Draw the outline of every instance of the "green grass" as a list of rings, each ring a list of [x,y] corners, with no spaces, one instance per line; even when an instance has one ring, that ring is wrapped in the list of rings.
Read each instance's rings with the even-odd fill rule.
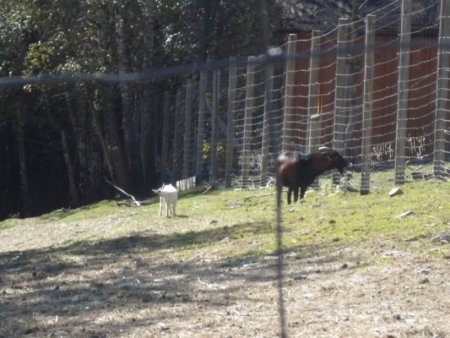
[[[21,223],[21,220],[15,218],[11,218],[9,219],[5,219],[7,220],[0,221],[0,231],[8,229],[13,227]]]
[[[117,213],[117,207],[116,202],[112,201],[106,201],[106,200],[97,203],[72,210],[64,209],[59,209],[47,214],[40,216],[40,219],[44,221],[58,221],[63,220],[68,222],[75,221],[98,218],[113,213],[113,214]]]
[[[417,253],[425,254],[426,248],[430,243],[432,237],[442,231],[450,231],[450,206],[446,192],[449,188],[449,184],[427,181],[421,182],[408,183],[402,186],[403,195],[391,197],[388,194],[390,187],[383,188],[363,197],[358,194],[333,195],[325,197],[314,197],[319,208],[310,208],[311,202],[304,201],[303,213],[305,220],[307,232],[302,234],[304,243],[324,244],[338,241],[339,246],[353,246],[372,247],[376,251],[378,247],[392,246],[400,250],[413,250]],[[399,215],[412,210],[412,214],[403,218]],[[286,219],[296,219],[289,212]]]
[[[309,192],[301,202],[287,206],[284,192],[282,210],[283,246],[286,251],[296,253],[300,256],[330,255],[344,249],[367,250],[373,257],[375,264],[389,264],[389,258],[378,256],[385,251],[394,250],[407,251],[419,257],[449,257],[449,244],[434,243],[432,239],[441,232],[450,232],[450,204],[449,200],[450,182],[424,181],[408,182],[401,187],[405,194],[391,197],[387,194],[394,185],[381,174],[374,177],[373,191],[368,195],[362,196],[357,193],[337,192],[330,187],[317,191]],[[119,206],[113,201],[103,201],[83,208],[72,210],[58,210],[34,219],[40,223],[68,224],[91,223],[93,231],[114,221],[114,225],[106,231],[97,230],[91,234],[83,234],[88,243],[98,243],[107,240],[138,236],[143,245],[155,248],[155,253],[162,255],[176,254],[187,259],[198,256],[213,255],[221,257],[263,256],[276,251],[275,190],[242,191],[226,190],[215,190],[202,194],[202,190],[198,189],[193,192],[181,194],[177,207],[177,218],[160,218],[158,198],[151,199],[150,204],[137,208]],[[11,219],[0,222],[0,231],[22,224],[23,220]],[[68,236],[63,245],[76,247],[80,239]],[[412,210],[412,215],[401,218],[400,214]]]

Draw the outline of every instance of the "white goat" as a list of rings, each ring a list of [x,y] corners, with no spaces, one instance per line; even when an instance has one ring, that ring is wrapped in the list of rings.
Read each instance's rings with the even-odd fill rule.
[[[160,216],[164,215],[163,214],[163,208],[165,208],[165,217],[170,217],[168,216],[176,217],[176,205],[178,197],[178,191],[172,184],[166,185],[163,184],[163,186],[157,190],[151,189],[154,193],[160,196]]]

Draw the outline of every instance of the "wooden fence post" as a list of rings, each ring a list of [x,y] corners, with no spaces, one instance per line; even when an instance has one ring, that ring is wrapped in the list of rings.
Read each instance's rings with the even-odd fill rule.
[[[293,150],[291,144],[294,140],[294,134],[295,118],[294,113],[295,109],[294,102],[294,93],[296,62],[295,54],[297,53],[297,34],[289,34],[287,48],[287,56],[285,76],[285,84],[283,120],[282,139],[282,151],[286,151]]]
[[[253,138],[252,135],[252,126],[254,103],[255,99],[254,95],[255,83],[255,65],[253,64],[255,57],[252,56],[248,57],[248,61],[246,73],[246,91],[245,98],[244,121],[243,146],[242,159],[242,187],[244,188],[249,186],[249,177],[251,157],[251,147]]]
[[[319,31],[315,30],[312,32],[311,43],[311,50],[309,76],[308,114],[308,131],[307,135],[308,139],[307,143],[308,145],[308,152],[311,153],[317,151],[320,145],[321,131],[321,118],[320,113],[318,110],[318,98],[320,90],[319,76],[320,58],[319,54],[320,50],[320,38]]]
[[[196,166],[195,175],[197,178],[197,182],[199,182],[202,174],[203,160],[203,146],[205,131],[205,124],[206,104],[205,97],[207,82],[207,71],[203,70],[200,74],[199,91],[199,108],[198,119],[197,134],[196,157]]]
[[[362,163],[360,193],[362,195],[367,195],[370,191],[370,173],[371,153],[372,121],[373,95],[374,67],[375,28],[376,15],[367,15],[366,20],[365,57],[364,80],[364,95],[362,129],[362,149],[361,153]]]
[[[192,94],[193,90],[192,79],[188,79],[186,85],[185,113],[184,126],[184,149],[183,168],[182,179],[188,178],[190,175],[191,164],[192,154],[191,144],[192,126]]]
[[[409,77],[410,55],[411,29],[411,0],[402,0],[401,20],[400,44],[398,78],[398,95],[397,112],[396,135],[395,169],[395,184],[403,184],[405,180],[405,156],[406,136],[408,108],[409,94]]]
[[[225,184],[228,188],[231,184],[231,172],[233,164],[234,140],[234,123],[235,107],[236,87],[237,77],[236,58],[231,56],[230,61],[229,75],[228,86],[228,101],[227,108],[228,106],[227,117],[227,130],[226,153],[225,176]]]
[[[346,90],[346,86],[348,74],[346,73],[347,67],[346,57],[348,53],[348,32],[349,18],[340,18],[338,23],[337,42],[336,74],[335,91],[334,116],[333,148],[343,155],[345,157],[347,153],[344,150],[345,117],[348,106],[343,105],[347,102]],[[338,185],[340,182],[340,175],[337,173],[333,173],[333,184]]]
[[[211,133],[211,141],[210,164],[210,170],[209,179],[212,183],[216,178],[216,167],[217,163],[216,159],[217,151],[217,141],[218,137],[217,132],[217,116],[219,107],[220,95],[220,70],[214,70],[213,72],[212,95],[213,93],[212,100]]]
[[[261,172],[260,185],[267,183],[268,177],[268,171],[270,156],[271,133],[270,128],[270,120],[272,111],[273,89],[273,79],[274,67],[272,63],[267,63],[265,66],[265,74],[264,103],[263,124],[262,147],[261,152],[262,156],[261,161]]]
[[[450,46],[450,2],[446,0],[441,0],[439,27],[437,76],[436,101],[435,121],[434,140],[434,175],[441,178],[444,174],[445,150],[445,135],[448,107],[449,94],[448,89],[448,80],[450,76],[449,64]]]

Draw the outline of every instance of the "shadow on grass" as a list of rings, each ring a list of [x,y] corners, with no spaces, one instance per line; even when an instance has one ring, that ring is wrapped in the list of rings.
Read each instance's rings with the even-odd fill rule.
[[[142,234],[94,242],[85,241],[55,248],[0,253],[0,296],[2,300],[0,310],[0,337],[17,337],[29,334],[41,336],[57,335],[102,337],[108,335],[116,336],[138,326],[146,327],[151,333],[157,323],[167,320],[185,320],[198,315],[193,311],[200,308],[206,310],[229,306],[246,295],[244,290],[249,289],[267,288],[267,284],[276,280],[276,256],[272,254],[261,257],[257,254],[244,257],[223,257],[209,260],[199,255],[186,259],[176,255],[177,251],[192,247],[212,245],[226,239],[230,241],[242,241],[245,246],[245,238],[250,235],[269,235],[274,232],[270,224],[258,222],[242,224],[196,232],[178,233],[168,235]],[[318,247],[302,246],[292,249],[307,258],[316,255]],[[175,306],[187,308],[182,314],[172,310]],[[124,318],[115,318],[116,314],[121,312],[130,314]],[[285,278],[297,279],[299,271],[293,276],[286,273]],[[137,318],[137,314],[146,310],[146,316]],[[174,253],[163,253],[167,249],[172,249]]]

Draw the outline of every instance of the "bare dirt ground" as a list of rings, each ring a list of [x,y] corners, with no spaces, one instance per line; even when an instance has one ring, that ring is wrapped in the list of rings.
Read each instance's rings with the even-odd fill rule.
[[[275,337],[280,335],[280,315],[278,303],[277,256],[270,254],[257,258],[226,258],[211,251],[199,253],[193,257],[182,254],[182,248],[175,248],[177,242],[171,240],[171,234],[155,233],[150,227],[134,233],[99,241],[80,240],[65,245],[63,233],[73,239],[79,233],[87,233],[92,224],[80,222],[65,225],[30,223],[1,231],[0,243],[0,337]],[[373,253],[368,249],[342,249],[329,255],[302,257],[297,253],[287,253],[284,258],[283,281],[283,295],[285,310],[286,332],[289,337],[382,337],[386,338],[415,337],[450,337],[450,262],[449,258],[433,259],[418,259],[406,252],[394,251],[387,248],[378,255],[386,257],[386,264],[369,264]],[[220,241],[234,241],[227,237]],[[242,245],[259,245],[243,242]],[[36,237],[38,231],[43,235]]]

